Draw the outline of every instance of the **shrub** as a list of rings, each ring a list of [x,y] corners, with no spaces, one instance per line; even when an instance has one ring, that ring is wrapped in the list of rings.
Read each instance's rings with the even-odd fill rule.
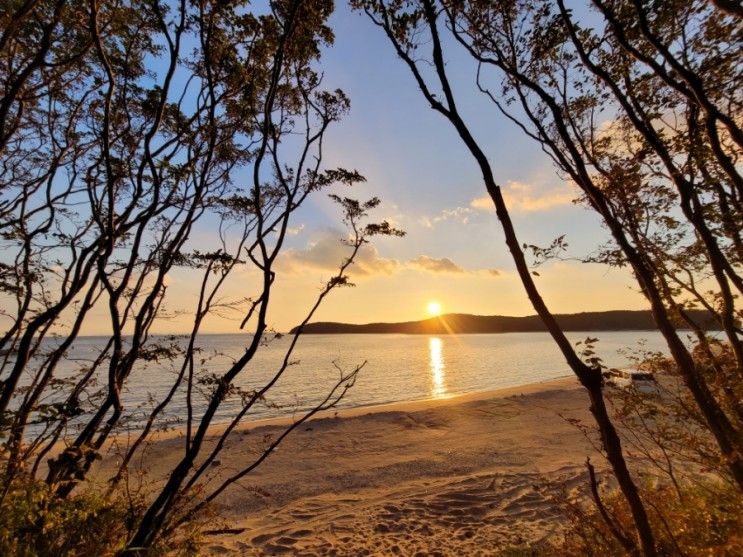
[[[743,494],[729,484],[706,480],[683,485],[679,495],[673,487],[665,485],[648,486],[643,489],[643,499],[647,503],[659,555],[698,556],[743,556]],[[569,523],[561,539],[551,544],[544,554],[571,557],[605,557],[627,554],[612,534],[609,527],[595,508],[564,501]],[[603,498],[603,502],[616,526],[625,533],[632,532],[633,524],[629,510],[623,498],[615,491],[611,491]]]
[[[7,485],[7,491],[0,501],[0,555],[7,557],[22,557],[102,556],[113,555],[124,547],[145,507],[143,498],[119,490],[107,495],[105,489],[89,488],[63,499],[56,496],[46,483],[27,476],[18,476]],[[148,555],[168,553],[183,554],[195,554],[193,539],[188,539],[169,546],[162,545],[149,551]]]

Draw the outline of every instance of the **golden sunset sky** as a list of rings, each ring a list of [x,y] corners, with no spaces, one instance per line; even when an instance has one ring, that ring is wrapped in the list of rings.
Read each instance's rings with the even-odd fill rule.
[[[383,238],[364,248],[350,274],[356,286],[334,291],[313,319],[354,323],[415,320],[428,317],[427,306],[432,300],[441,303],[443,313],[526,315],[534,313],[517,277],[477,167],[450,125],[428,107],[407,71],[383,36],[366,18],[339,2],[331,22],[336,34],[336,44],[324,53],[322,63],[326,89],[342,88],[352,100],[351,114],[329,130],[325,150],[327,165],[358,169],[368,180],[350,191],[338,189],[337,193],[366,199],[378,195],[383,201],[372,220],[386,219],[408,233],[404,238]],[[541,150],[476,91],[474,64],[453,45],[447,45],[448,63],[463,112],[487,152],[508,201],[521,242],[544,246],[563,233],[570,247],[565,257],[576,259],[592,253],[608,237],[592,213],[572,202],[577,192],[559,177]],[[295,216],[286,248],[277,265],[278,275],[268,318],[275,330],[286,331],[301,321],[321,288],[347,253],[340,240],[345,234],[339,212],[324,192],[313,197]],[[617,309],[646,309],[628,271],[572,261],[554,262],[539,268],[538,284],[551,310],[560,313]],[[178,269],[169,274],[169,312],[182,312],[174,318],[160,321],[153,330],[162,333],[187,331],[199,279],[193,271]],[[241,271],[231,280],[224,294],[227,301],[253,296],[257,273]],[[204,332],[238,332],[239,315],[212,317],[204,325]],[[209,222],[202,222],[193,235],[195,246],[215,232]],[[102,309],[83,333],[100,333],[106,317]]]

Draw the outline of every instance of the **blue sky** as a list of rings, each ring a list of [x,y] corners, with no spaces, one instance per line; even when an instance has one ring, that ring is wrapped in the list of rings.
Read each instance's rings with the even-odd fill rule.
[[[383,205],[373,215],[374,220],[387,219],[407,232],[406,237],[377,239],[363,250],[350,274],[357,286],[332,293],[314,319],[351,322],[400,321],[425,318],[427,304],[437,300],[446,312],[512,315],[534,314],[519,282],[477,166],[449,123],[427,105],[405,65],[398,59],[383,33],[363,14],[351,11],[345,2],[339,2],[330,23],[336,34],[335,44],[324,51],[321,63],[326,89],[342,88],[352,101],[351,113],[328,131],[325,146],[326,167],[356,168],[369,180],[352,191],[338,190],[340,194],[361,198],[380,197]],[[573,257],[585,256],[607,238],[593,213],[571,203],[576,193],[560,179],[542,151],[475,89],[475,65],[455,44],[445,44],[447,64],[461,111],[489,157],[497,179],[504,192],[521,242],[546,246],[556,237],[565,233]],[[276,330],[287,330],[301,321],[321,288],[344,258],[340,212],[322,191],[295,213],[291,235],[277,266],[278,273],[268,321]],[[646,308],[627,271],[569,262],[556,262],[539,269],[538,285],[553,312]],[[170,274],[168,311],[182,310],[180,318],[164,320],[154,328],[157,333],[188,331],[198,282],[191,271],[175,268]],[[254,295],[259,276],[252,271],[239,272],[226,286],[224,296],[237,300]],[[237,332],[237,322],[215,317],[206,321],[205,332]],[[198,246],[214,236],[214,223],[206,221],[194,229],[193,245]],[[97,307],[84,334],[105,333],[106,314]]]
[[[426,317],[425,306],[430,299],[439,301],[446,312],[523,315],[534,313],[514,273],[511,260],[482,183],[478,168],[449,123],[428,107],[404,64],[395,55],[385,36],[363,14],[354,13],[341,1],[330,23],[336,34],[335,44],[324,52],[322,63],[326,88],[342,88],[352,100],[351,114],[329,131],[326,147],[326,164],[358,169],[369,181],[355,190],[356,197],[379,196],[383,202],[375,217],[389,219],[407,232],[407,237],[377,240],[352,275],[358,287],[334,293],[318,314],[319,319],[357,322],[411,320]],[[607,237],[592,213],[571,203],[574,193],[558,176],[542,151],[475,90],[475,66],[453,43],[447,47],[448,65],[461,108],[490,159],[498,180],[510,200],[514,220],[521,241],[545,246],[560,234],[567,234],[571,256],[585,256]],[[338,212],[322,194],[313,198],[295,217],[296,235],[291,237],[284,261],[289,261],[279,282],[272,315],[279,330],[295,324],[336,261],[340,229]],[[632,281],[627,272],[575,263],[559,262],[540,269],[540,285],[554,311],[565,312],[645,307],[644,301],[631,289]]]

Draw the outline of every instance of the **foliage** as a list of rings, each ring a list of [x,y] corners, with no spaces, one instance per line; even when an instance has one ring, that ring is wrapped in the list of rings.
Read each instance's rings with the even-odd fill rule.
[[[561,177],[578,187],[581,202],[600,216],[611,240],[584,261],[630,268],[673,357],[673,365],[686,393],[677,398],[690,406],[688,413],[714,440],[713,451],[743,491],[743,410],[740,403],[743,359],[738,298],[743,293],[741,223],[743,132],[740,119],[742,85],[740,10],[721,2],[655,2],[590,0],[584,3],[520,0],[356,0],[352,3],[380,27],[414,78],[427,103],[450,122],[478,164],[523,285],[535,309],[588,393],[604,449],[632,517],[633,526],[622,539],[624,551],[656,556],[654,533],[658,526],[649,522],[646,507],[628,470],[623,446],[605,409],[600,374],[601,361],[590,338],[580,354],[569,344],[531,277],[539,275],[526,264],[524,250],[532,251],[537,265],[561,255],[568,242],[562,236],[545,249],[520,242],[484,146],[478,142],[458,104],[446,56],[451,43],[464,48],[477,66],[472,84],[493,104],[494,112],[509,119],[550,157]],[[716,351],[705,334],[705,326],[687,312],[693,308],[705,309],[724,336],[724,349]],[[693,330],[695,347],[690,348],[681,327]]]
[[[648,509],[658,554],[683,556],[700,555],[739,555],[743,549],[743,496],[700,411],[684,384],[674,361],[659,353],[641,349],[629,354],[638,369],[655,376],[658,387],[657,393],[644,393],[631,389],[607,386],[607,397],[614,409],[613,415],[622,439],[625,452],[641,481],[638,487]],[[621,542],[632,530],[632,519],[626,501],[616,489],[602,491],[595,482],[595,472],[589,464],[589,485],[592,489],[593,505],[578,495],[561,494],[555,498],[569,522],[559,542],[552,542],[545,553],[549,555],[626,555],[626,548]],[[693,352],[697,368],[710,374],[710,382],[721,401],[727,400],[721,384],[714,381],[715,371],[711,369],[707,351],[698,348]],[[714,347],[716,369],[724,376],[732,372],[719,367],[734,365],[735,360],[729,347],[708,337],[707,341]]]
[[[592,0],[583,9],[593,8],[597,19],[581,17],[562,2],[440,2],[445,25],[478,63],[477,86],[503,115],[512,120],[548,154],[560,174],[579,188],[582,202],[600,215],[612,240],[584,259],[588,262],[630,267],[673,356],[675,365],[739,484],[743,485],[742,412],[733,392],[741,382],[743,358],[737,297],[743,289],[739,268],[741,218],[740,203],[743,181],[738,163],[743,152],[743,131],[734,115],[740,111],[742,79],[739,21],[705,1],[649,4]],[[728,355],[711,351],[703,330],[709,325],[695,320],[687,310],[703,307],[724,336]],[[707,363],[694,358],[678,328],[691,328],[697,350],[707,353]],[[548,248],[533,250],[537,259],[558,256],[562,238]]]
[[[710,475],[731,484],[735,482],[727,462],[710,432],[704,417],[686,387],[674,361],[661,353],[654,353],[642,349],[627,354],[639,370],[653,374],[657,380],[659,393],[647,396],[632,389],[608,389],[607,394],[614,408],[615,420],[620,424],[627,453],[651,474],[659,476],[674,486],[693,481],[696,477]],[[733,385],[728,381],[734,372],[735,360],[730,347],[710,337],[704,337],[715,353],[714,367],[707,351],[698,345],[693,352],[695,365],[706,377],[713,393],[727,411],[735,413],[734,404],[740,400],[742,384]]]
[[[144,510],[145,502],[142,498],[118,490],[108,494],[103,491],[91,487],[64,499],[57,497],[46,483],[21,474],[7,485],[7,490],[0,504],[0,554],[9,557],[59,557],[81,555],[107,556],[115,554],[124,547],[136,522],[136,517]],[[152,550],[153,555],[168,552],[184,555],[191,554],[195,539],[180,539],[176,544],[163,542]]]
[[[256,354],[277,337],[268,321],[279,259],[294,215],[310,195],[365,181],[355,169],[325,168],[322,145],[328,128],[346,115],[351,103],[341,90],[323,90],[318,58],[334,37],[327,23],[334,6],[331,0],[275,0],[254,10],[248,1],[126,0],[119,2],[47,0],[4,3],[0,8],[0,244],[0,312],[7,326],[0,335],[0,487],[7,491],[28,476],[45,478],[46,487],[39,485],[46,508],[66,513],[84,490],[92,468],[112,445],[121,451],[110,481],[114,490],[127,483],[130,465],[143,456],[154,432],[171,426],[176,403],[186,439],[164,484],[151,484],[146,505],[133,506],[122,545],[132,551],[145,551],[190,528],[215,497],[266,459],[276,444],[221,483],[209,484],[211,465],[237,425],[246,419],[291,365],[301,331],[330,290],[350,283],[346,273],[362,245],[375,236],[401,234],[387,224],[367,223],[367,212],[380,204],[376,198],[366,203],[336,196],[349,231],[346,255],[304,316],[264,385],[246,390],[240,381]],[[240,354],[217,366],[197,341],[205,321],[230,316],[246,342]],[[328,392],[275,442],[318,411],[334,406],[351,386],[363,363],[339,372]],[[133,374],[160,372],[166,387],[138,406],[129,398]],[[72,361],[68,352],[95,319],[94,329],[106,335],[82,360]],[[186,334],[176,337],[154,335],[157,321],[185,315]],[[213,447],[203,448],[211,423],[225,406],[235,409]],[[169,272],[187,275],[191,296],[171,292]],[[122,447],[113,441],[124,431],[131,441]],[[227,297],[228,285],[240,290],[237,297]]]
[[[711,555],[731,557],[743,554],[743,494],[733,486],[701,479],[697,482],[685,484],[678,495],[670,485],[645,486],[642,490],[643,498],[649,502],[651,524],[654,529],[658,555],[691,556]],[[563,500],[563,508],[568,518],[568,525],[560,540],[539,551],[540,555],[568,557],[605,557],[626,555],[626,551],[612,535],[606,523],[596,509]],[[603,497],[604,504],[618,527],[627,532],[632,530],[632,519],[625,501],[615,489]]]

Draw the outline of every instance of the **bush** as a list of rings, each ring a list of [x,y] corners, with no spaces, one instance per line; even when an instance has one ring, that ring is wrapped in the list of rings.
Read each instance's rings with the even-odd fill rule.
[[[731,485],[707,480],[682,486],[680,496],[672,486],[647,487],[643,490],[643,498],[647,505],[659,555],[702,556],[743,556],[743,494]],[[555,542],[545,551],[546,555],[598,557],[626,555],[626,552],[612,535],[608,526],[594,508],[569,503],[565,505],[569,523],[560,542]],[[615,523],[624,533],[631,533],[633,523],[627,504],[617,491],[612,491],[604,497],[604,503]]]
[[[91,488],[63,499],[56,496],[46,483],[27,476],[20,476],[10,482],[4,497],[0,501],[0,555],[7,557],[22,557],[103,556],[112,555],[123,548],[145,507],[142,499],[120,491],[107,495],[102,490],[95,491]],[[147,554],[161,554],[170,551],[180,554],[191,553],[188,543],[182,543],[178,551],[164,546],[157,548]]]

